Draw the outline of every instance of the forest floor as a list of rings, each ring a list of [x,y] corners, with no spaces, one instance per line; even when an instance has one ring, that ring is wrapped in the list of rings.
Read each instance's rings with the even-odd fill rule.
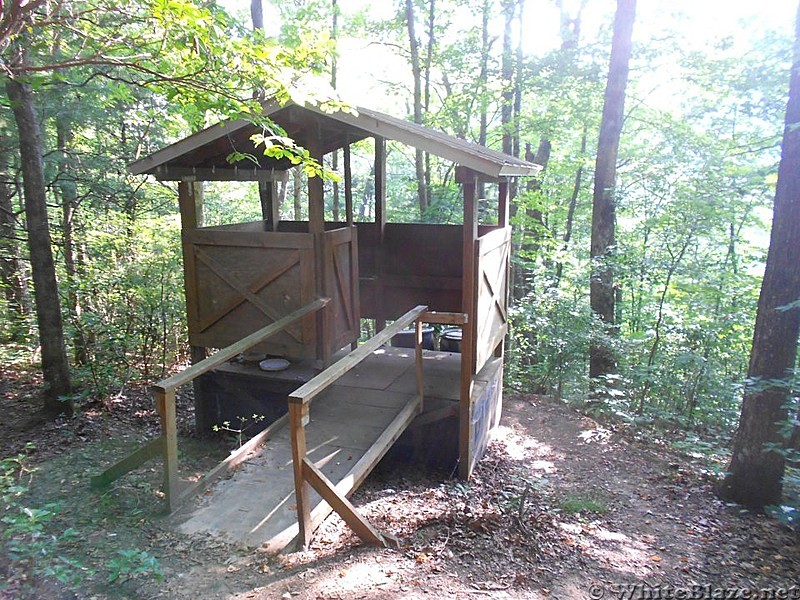
[[[273,556],[204,536],[188,537],[177,532],[159,510],[160,465],[155,463],[123,478],[103,493],[89,489],[89,477],[158,430],[151,400],[143,389],[132,388],[102,402],[82,406],[76,417],[45,422],[30,410],[37,397],[38,377],[27,370],[0,366],[0,455],[3,459],[3,519],[0,525],[0,598],[355,599],[412,598],[713,598],[800,597],[800,541],[797,534],[773,520],[722,503],[713,496],[714,471],[707,458],[677,453],[666,445],[637,438],[628,428],[600,423],[548,398],[518,394],[506,396],[503,422],[470,484],[396,463],[381,464],[352,499],[375,525],[400,537],[400,548],[380,549],[363,546],[337,516],[330,517],[316,533],[308,551]],[[219,457],[191,461],[201,443],[182,439],[191,468],[205,469]],[[776,590],[777,596],[753,595],[748,590]]]

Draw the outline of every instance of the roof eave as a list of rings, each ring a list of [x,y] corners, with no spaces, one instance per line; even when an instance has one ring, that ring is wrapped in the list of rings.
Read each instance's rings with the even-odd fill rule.
[[[499,176],[504,177],[525,177],[534,176],[540,173],[543,169],[542,165],[531,163],[532,167],[520,165],[505,165],[500,169]]]
[[[431,138],[415,134],[407,129],[386,121],[381,120],[373,115],[375,111],[354,107],[357,114],[340,111],[333,113],[322,113],[328,117],[347,124],[364,129],[370,133],[394,140],[407,145],[424,150],[454,163],[471,169],[487,177],[494,179],[502,177],[514,177],[535,175],[541,170],[541,166],[532,163],[513,165],[493,160],[472,152],[468,149],[462,149]],[[307,107],[317,112],[323,112],[313,107]],[[368,118],[369,122],[365,123]]]
[[[468,147],[461,147],[457,139],[448,140],[436,139],[444,134],[435,131],[433,136],[413,130],[418,126],[371,110],[354,107],[354,112],[338,111],[331,113],[325,112],[314,106],[305,106],[304,108],[344,124],[352,126],[372,135],[384,137],[426,151],[474,171],[483,178],[493,180],[505,177],[521,177],[535,175],[541,170],[541,166],[509,157],[487,149],[477,152]],[[252,125],[249,121],[241,119],[217,124],[174,143],[146,157],[132,163],[127,167],[133,175],[155,174],[166,164],[222,137],[232,135],[240,129]],[[264,102],[264,114],[269,116],[282,107],[278,102]]]
[[[240,119],[232,121],[218,123],[166,147],[146,157],[129,164],[128,169],[133,175],[149,174],[171,160],[190,152],[225,135],[229,135],[243,127],[251,124],[246,120]]]

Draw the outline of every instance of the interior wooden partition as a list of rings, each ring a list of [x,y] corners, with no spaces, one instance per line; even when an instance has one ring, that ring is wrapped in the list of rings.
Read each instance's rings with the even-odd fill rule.
[[[190,345],[205,347],[224,347],[246,336],[266,321],[273,321],[320,296],[331,297],[330,317],[320,329],[312,316],[258,346],[257,350],[294,359],[317,359],[326,364],[336,351],[359,338],[357,228],[344,224],[326,223],[323,231],[310,234],[308,222],[282,222],[273,230],[268,221],[254,222],[184,230],[187,312]]]

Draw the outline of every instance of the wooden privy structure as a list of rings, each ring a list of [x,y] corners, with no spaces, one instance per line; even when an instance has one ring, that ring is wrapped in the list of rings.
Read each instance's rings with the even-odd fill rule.
[[[153,387],[164,434],[94,479],[104,485],[152,457],[164,457],[166,499],[170,510],[195,502],[181,517],[183,530],[220,532],[241,541],[282,549],[298,532],[300,543],[307,543],[315,526],[334,509],[367,541],[384,544],[387,539],[362,518],[347,499],[387,450],[409,430],[417,444],[452,445],[460,476],[468,479],[500,417],[503,345],[507,329],[508,285],[511,238],[508,211],[509,179],[538,173],[539,166],[363,107],[330,113],[308,106],[267,104],[264,113],[321,164],[326,153],[343,150],[345,221],[326,223],[322,181],[317,176],[308,180],[308,222],[280,220],[278,187],[294,165],[287,159],[266,158],[250,138],[264,130],[246,121],[232,121],[208,128],[132,164],[131,172],[178,182],[189,336],[193,366]],[[463,225],[386,222],[386,140],[393,140],[454,162],[463,198]],[[232,417],[231,402],[248,413],[270,414],[270,425],[202,480],[183,489],[178,473],[175,397],[177,387],[194,381],[196,424],[201,431]],[[206,181],[254,181],[259,185],[263,220],[204,228],[202,183]],[[354,222],[350,145],[366,138],[374,139],[374,221]],[[422,349],[422,326],[427,323],[461,328],[460,353]],[[267,373],[232,359],[253,350],[289,359],[290,369]],[[387,347],[387,342],[408,326],[414,327],[413,349]],[[359,345],[362,319],[374,319],[377,334]],[[239,464],[236,474],[198,500],[197,494]],[[477,195],[490,182],[498,197],[486,201]],[[229,164],[233,152],[251,155],[251,159]],[[479,211],[493,216],[479,223]]]

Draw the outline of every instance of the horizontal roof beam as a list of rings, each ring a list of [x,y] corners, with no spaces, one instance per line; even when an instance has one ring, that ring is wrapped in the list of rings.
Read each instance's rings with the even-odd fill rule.
[[[284,170],[267,170],[255,168],[243,168],[239,167],[223,168],[205,168],[160,166],[156,168],[152,174],[160,181],[252,181],[267,182],[276,181],[283,182],[288,180],[288,172]]]

